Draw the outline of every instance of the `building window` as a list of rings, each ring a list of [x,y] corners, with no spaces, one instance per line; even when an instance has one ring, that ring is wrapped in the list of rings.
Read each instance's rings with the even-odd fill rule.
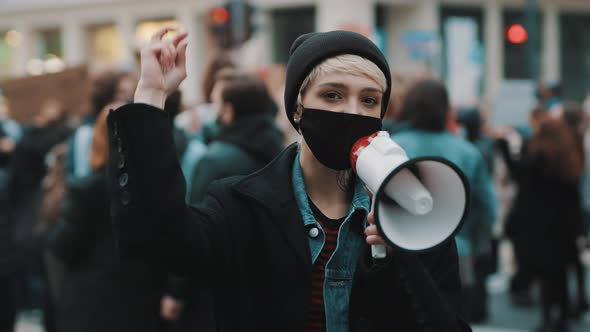
[[[273,52],[273,61],[277,63],[286,63],[288,60],[290,47],[297,37],[303,34],[315,31],[315,8],[312,7],[306,8],[294,8],[273,10],[271,13],[273,30],[272,28]]]
[[[560,48],[561,52],[562,90],[564,98],[573,100],[582,101],[590,91],[590,60],[590,40],[588,37],[590,34],[590,15],[584,14],[565,13],[560,16],[561,34],[561,43]]]
[[[33,57],[26,62],[26,72],[30,75],[40,75],[46,73],[53,73],[61,71],[65,68],[65,64],[63,60],[64,51],[63,50],[62,31],[58,28],[47,28],[49,29],[36,30],[35,35],[33,53]]]
[[[60,58],[63,58],[63,52],[62,33],[59,28],[53,28],[49,29],[39,30],[37,33],[37,50],[37,57],[43,59],[53,56]]]
[[[16,31],[13,30],[9,31],[0,32],[0,79],[9,77],[11,74],[15,59],[14,54],[15,47],[17,47],[21,40],[20,34]]]
[[[94,69],[101,69],[115,66],[119,64],[123,61],[124,54],[123,49],[123,41],[121,33],[117,27],[113,24],[106,25],[92,26],[88,28],[87,37],[88,63]]]
[[[483,10],[475,8],[460,8],[446,7],[441,10],[441,25],[440,30],[442,34],[442,72],[447,82],[452,102],[461,105],[471,105],[476,102],[482,92],[485,67],[485,54],[483,44]]]

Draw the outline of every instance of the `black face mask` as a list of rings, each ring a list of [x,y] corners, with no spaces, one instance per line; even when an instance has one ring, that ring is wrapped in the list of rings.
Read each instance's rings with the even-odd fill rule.
[[[350,152],[355,142],[362,137],[370,135],[380,130],[382,125],[381,119],[372,117],[346,113],[334,112],[316,109],[311,109],[303,108],[300,124],[300,128],[303,136],[306,142],[316,159],[328,168],[336,170],[343,170],[351,167],[350,158]]]

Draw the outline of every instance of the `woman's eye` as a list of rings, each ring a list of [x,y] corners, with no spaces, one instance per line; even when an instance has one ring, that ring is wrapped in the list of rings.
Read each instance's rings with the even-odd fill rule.
[[[376,98],[372,98],[370,97],[368,98],[364,98],[362,101],[364,104],[372,106],[374,105],[378,105],[379,103],[379,102]]]
[[[330,100],[334,100],[341,99],[340,95],[338,93],[334,92],[327,92],[322,95],[322,97]]]

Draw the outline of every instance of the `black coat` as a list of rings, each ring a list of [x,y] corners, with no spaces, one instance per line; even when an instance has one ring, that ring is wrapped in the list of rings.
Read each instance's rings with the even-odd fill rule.
[[[311,295],[311,277],[312,265],[306,230],[294,197],[291,181],[291,172],[297,146],[289,147],[267,166],[254,174],[216,181],[198,207],[188,208],[185,203],[184,179],[174,152],[174,143],[165,113],[148,105],[130,104],[112,112],[108,118],[110,142],[109,182],[112,189],[111,204],[119,251],[122,256],[131,259],[139,257],[152,261],[154,273],[172,271],[204,277],[214,290],[217,329],[221,331],[303,331]],[[460,285],[458,273],[458,260],[454,240],[434,250],[420,255],[396,252],[382,265],[373,265],[369,258],[370,246],[365,246],[354,275],[350,307],[350,326],[352,331],[471,331],[457,314],[460,304]]]
[[[150,273],[147,264],[139,261],[130,261],[120,262],[117,257],[109,214],[109,205],[106,175],[104,171],[83,178],[74,180],[70,183],[65,203],[64,217],[50,234],[49,243],[51,251],[67,265],[62,287],[57,302],[57,315],[58,331],[63,332],[98,332],[157,331],[159,319],[159,301],[161,293],[161,280]]]
[[[517,195],[507,220],[506,231],[507,236],[514,242],[515,249],[520,251],[522,259],[519,263],[530,270],[541,273],[556,269],[563,269],[565,265],[574,260],[577,253],[575,242],[576,236],[583,234],[583,222],[579,182],[563,180],[556,171],[548,172],[547,159],[541,154],[524,153],[522,161],[513,165],[513,170],[519,187]]]

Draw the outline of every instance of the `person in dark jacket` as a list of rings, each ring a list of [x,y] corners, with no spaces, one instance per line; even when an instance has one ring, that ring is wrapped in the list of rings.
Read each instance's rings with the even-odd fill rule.
[[[461,303],[457,253],[454,239],[421,255],[392,249],[385,259],[371,259],[370,244],[385,244],[372,223],[369,197],[362,184],[350,170],[349,150],[357,139],[379,130],[391,89],[390,71],[384,56],[370,40],[356,33],[341,31],[307,34],[299,37],[292,46],[287,72],[285,95],[286,112],[293,126],[303,133],[302,141],[285,149],[269,164],[255,173],[216,181],[198,205],[190,208],[185,204],[184,180],[174,149],[169,123],[162,109],[166,97],[186,76],[185,66],[186,34],[181,34],[169,41],[161,39],[170,29],[163,29],[153,37],[150,46],[142,50],[141,76],[134,102],[111,112],[108,119],[110,137],[109,184],[113,190],[111,205],[119,252],[123,259],[141,258],[151,262],[154,274],[172,272],[202,277],[214,291],[214,312],[218,331],[471,331],[458,312]]]
[[[253,76],[236,74],[232,77],[217,82],[213,92],[213,103],[217,109],[217,122],[219,129],[209,144],[205,153],[195,168],[193,176],[189,203],[196,204],[205,196],[207,188],[211,182],[228,176],[249,174],[261,168],[273,159],[282,149],[282,134],[275,124],[273,102],[267,91],[263,81]]]
[[[215,180],[230,176],[250,174],[266,165],[282,151],[282,134],[275,124],[275,114],[272,100],[263,81],[256,77],[231,70],[218,78],[212,93],[213,104],[217,111],[217,119],[218,129],[212,139],[194,171],[190,193],[190,203],[197,204],[206,193],[207,187]],[[210,290],[197,280],[184,281],[174,278],[168,294],[179,303],[174,303],[168,297],[163,299],[163,316],[171,318],[175,315],[166,314],[175,306],[181,305],[183,309],[177,325],[180,330],[202,330],[204,326],[211,326],[203,314],[212,304]]]
[[[575,242],[582,224],[582,212],[579,186],[583,167],[582,159],[577,150],[577,145],[573,137],[562,120],[545,117],[538,124],[517,169],[519,190],[506,226],[506,233],[520,250],[518,264],[540,281],[543,325],[538,331],[568,331],[568,296],[566,274],[567,265],[574,260],[573,256],[577,254]],[[555,305],[559,310],[559,316],[554,318],[550,315]]]
[[[8,167],[7,202],[9,208],[11,233],[14,254],[13,261],[17,263],[13,267],[17,273],[16,282],[17,297],[19,310],[29,310],[37,307],[44,310],[43,323],[46,331],[52,331],[49,298],[45,269],[42,262],[43,243],[46,235],[41,231],[39,211],[41,206],[42,196],[42,180],[47,172],[46,156],[53,146],[66,140],[72,130],[64,125],[67,113],[62,104],[56,100],[49,100],[44,103],[39,111],[32,119],[31,125],[24,130],[22,138],[15,148]]]
[[[108,148],[106,118],[108,110],[104,109],[98,116],[93,132],[93,139],[89,161],[92,171],[89,176],[72,180],[68,185],[63,216],[61,220],[51,232],[48,242],[51,252],[67,266],[66,271],[57,301],[57,324],[59,332],[102,331],[159,331],[159,298],[161,294],[161,279],[150,273],[148,266],[144,262],[138,261],[119,262],[115,250],[115,240],[109,220],[109,196],[105,165],[107,161]]]

